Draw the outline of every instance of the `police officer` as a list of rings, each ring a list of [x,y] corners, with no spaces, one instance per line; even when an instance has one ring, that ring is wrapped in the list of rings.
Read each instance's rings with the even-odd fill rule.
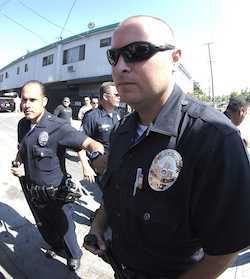
[[[249,186],[250,176],[250,164],[239,134],[235,126],[213,108],[193,98],[187,97],[175,83],[173,74],[177,69],[182,52],[176,46],[172,31],[166,23],[158,19],[146,16],[136,16],[127,19],[119,24],[113,34],[112,47],[107,53],[109,62],[112,66],[112,76],[122,101],[130,105],[135,111],[122,119],[111,133],[110,144],[110,151],[107,170],[103,176],[103,202],[91,226],[90,233],[96,235],[98,248],[86,244],[85,248],[96,254],[102,255],[108,248],[103,238],[104,230],[110,225],[112,231],[111,253],[125,278],[151,278],[206,279],[216,278],[236,259],[239,250],[250,245],[250,190]]]
[[[29,203],[35,211],[34,217],[39,220],[39,224],[38,228],[44,239],[52,247],[46,251],[46,256],[51,258],[60,250],[65,249],[69,257],[66,265],[72,270],[79,269],[82,252],[77,242],[75,231],[75,225],[73,219],[73,205],[72,200],[67,200],[67,192],[70,192],[66,185],[69,186],[69,182],[67,179],[67,173],[65,167],[65,148],[68,147],[73,149],[79,151],[83,148],[90,152],[97,151],[103,153],[104,150],[102,145],[83,134],[75,130],[68,122],[49,113],[45,108],[47,102],[44,85],[37,81],[29,81],[23,87],[21,95],[22,99],[22,107],[25,117],[19,121],[18,128],[18,134],[19,150],[16,159],[17,163],[17,167],[12,167],[11,171],[16,176],[21,177],[22,173],[19,164],[24,163],[25,172],[26,186],[28,190]]]
[[[101,100],[100,104],[98,108],[87,113],[83,119],[82,124],[83,128],[83,132],[90,137],[103,144],[106,155],[109,151],[109,139],[111,131],[116,123],[120,120],[120,114],[114,109],[119,107],[120,99],[119,95],[116,89],[114,82],[109,81],[101,84],[100,91]],[[96,174],[86,159],[86,164],[83,165],[84,171],[84,176],[85,180],[91,183],[95,182],[95,178]],[[97,156],[100,154],[96,153],[93,155]],[[84,149],[82,152],[85,153]],[[93,160],[93,158],[90,159]]]

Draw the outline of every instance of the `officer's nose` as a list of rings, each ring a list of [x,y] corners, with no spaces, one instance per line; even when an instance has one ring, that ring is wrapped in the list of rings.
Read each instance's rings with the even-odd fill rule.
[[[131,70],[131,69],[128,64],[127,61],[126,63],[122,55],[119,56],[119,57],[116,65],[111,68],[113,68],[112,71],[113,71],[117,74],[119,74],[123,72],[130,72]]]

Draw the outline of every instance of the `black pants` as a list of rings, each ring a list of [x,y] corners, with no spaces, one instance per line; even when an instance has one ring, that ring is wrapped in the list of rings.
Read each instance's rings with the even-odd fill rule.
[[[45,241],[56,250],[59,251],[64,249],[66,251],[70,258],[75,258],[79,259],[82,255],[82,251],[77,243],[75,232],[75,226],[72,215],[73,213],[73,204],[68,204],[64,205],[61,201],[52,201],[45,205],[39,205],[38,208],[39,209],[37,213],[40,220],[42,222],[42,226],[38,226],[38,228]]]

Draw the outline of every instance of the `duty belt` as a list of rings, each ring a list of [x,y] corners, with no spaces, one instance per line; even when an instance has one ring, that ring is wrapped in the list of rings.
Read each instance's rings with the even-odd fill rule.
[[[84,189],[79,190],[76,186],[76,185],[72,180],[68,179],[67,179],[64,184],[58,187],[56,187],[52,185],[47,186],[31,185],[27,184],[27,188],[32,196],[32,200],[36,202],[44,204],[45,203],[49,203],[47,202],[58,200],[64,203],[71,203],[77,200],[81,197],[82,193],[87,194],[82,190]]]

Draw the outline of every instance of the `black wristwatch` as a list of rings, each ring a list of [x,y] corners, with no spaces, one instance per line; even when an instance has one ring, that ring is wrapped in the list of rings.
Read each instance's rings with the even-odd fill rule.
[[[89,157],[91,162],[93,162],[93,160],[98,158],[99,156],[104,155],[102,153],[98,151],[95,151],[91,153],[90,152]]]

